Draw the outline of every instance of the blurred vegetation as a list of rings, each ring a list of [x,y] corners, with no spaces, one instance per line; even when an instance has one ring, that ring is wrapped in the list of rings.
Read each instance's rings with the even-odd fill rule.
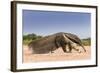
[[[42,38],[42,36],[34,34],[33,32],[32,34],[24,35],[23,38],[23,44],[27,45],[27,44],[33,40],[35,40],[41,38]]]
[[[37,35],[33,33],[32,34],[28,34],[23,36],[23,44],[26,45],[32,41],[32,40],[36,40],[43,37],[44,36]],[[88,46],[92,45],[91,44],[91,38],[87,38],[85,39],[81,39],[81,40],[83,44],[83,45]]]
[[[82,41],[83,45],[88,46],[92,45],[91,44],[91,38],[85,38],[87,39],[82,39]]]

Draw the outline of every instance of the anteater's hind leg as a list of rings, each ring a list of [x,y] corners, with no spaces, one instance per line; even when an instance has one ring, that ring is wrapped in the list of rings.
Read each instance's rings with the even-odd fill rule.
[[[51,53],[54,53],[54,51],[51,51]]]

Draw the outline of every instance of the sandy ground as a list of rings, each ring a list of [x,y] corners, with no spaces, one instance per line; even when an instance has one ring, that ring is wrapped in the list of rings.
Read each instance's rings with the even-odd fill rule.
[[[24,45],[23,48],[23,63],[27,63],[36,62],[51,61],[58,61],[71,60],[79,60],[90,59],[91,57],[91,50],[90,46],[85,46],[86,52],[82,52],[80,53],[74,50],[72,50],[72,53],[64,53],[62,49],[63,48],[60,48],[54,51],[54,53],[42,54],[32,54],[32,51],[27,48],[29,47]],[[76,47],[79,48],[81,49],[81,47]]]

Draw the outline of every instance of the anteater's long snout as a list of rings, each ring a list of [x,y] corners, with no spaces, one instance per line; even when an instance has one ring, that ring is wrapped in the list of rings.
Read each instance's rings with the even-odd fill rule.
[[[84,51],[85,53],[86,51],[86,50],[84,46],[82,44],[82,47]]]

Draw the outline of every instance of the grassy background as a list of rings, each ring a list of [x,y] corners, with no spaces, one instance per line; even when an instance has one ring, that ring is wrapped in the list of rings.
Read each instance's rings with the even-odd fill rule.
[[[41,38],[42,38],[42,36],[34,34],[33,32],[32,34],[24,35],[23,38],[23,43],[24,45],[28,45],[31,41]]]
[[[88,46],[92,45],[91,44],[91,39],[89,38],[85,38],[87,39],[82,39],[82,41],[83,45]]]
[[[23,43],[24,45],[28,45],[32,40],[34,40],[42,38],[42,36],[34,34],[33,32],[32,34],[24,35],[23,38]],[[90,46],[91,44],[91,39],[89,38],[85,38],[87,39],[81,39],[82,42],[84,46]]]

